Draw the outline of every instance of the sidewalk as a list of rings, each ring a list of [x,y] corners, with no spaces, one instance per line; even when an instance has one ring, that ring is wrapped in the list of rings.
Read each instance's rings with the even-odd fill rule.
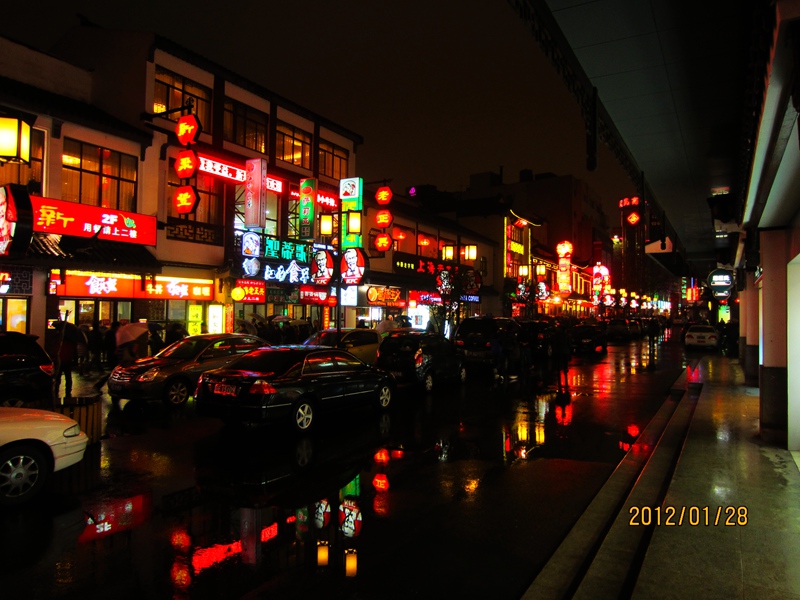
[[[790,452],[762,443],[758,435],[759,399],[757,388],[745,386],[743,371],[737,360],[714,355],[703,358],[694,373],[703,386],[686,441],[662,507],[674,507],[678,513],[685,507],[683,525],[669,526],[656,526],[634,589],[633,598],[717,598],[800,599],[800,472]],[[693,512],[700,525],[692,525],[688,518]],[[709,526],[702,508],[707,506],[709,510]],[[715,525],[717,511],[721,507],[719,524]]]
[[[522,598],[661,599],[800,599],[800,471],[789,451],[763,444],[758,436],[759,389],[744,385],[744,375],[738,359],[709,354],[686,369],[656,417],[642,434],[636,444],[648,444],[655,435],[655,448],[643,466],[631,450]]]

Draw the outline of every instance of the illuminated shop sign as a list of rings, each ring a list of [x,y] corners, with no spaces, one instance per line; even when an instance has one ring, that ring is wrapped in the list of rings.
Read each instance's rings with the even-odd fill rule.
[[[264,241],[264,256],[267,260],[280,259],[288,260],[293,259],[300,263],[308,264],[310,261],[310,246],[307,244],[303,244],[287,241],[280,240],[276,238],[266,238]]]
[[[191,185],[184,185],[176,188],[173,197],[173,204],[175,209],[178,214],[191,214],[196,207],[198,198],[196,189]]]
[[[314,286],[301,286],[299,289],[299,303],[306,305],[327,305],[328,297],[329,295],[327,290]]]
[[[507,249],[512,252],[518,254],[524,254],[524,246],[520,243],[509,239],[507,242]]]
[[[460,297],[460,301],[463,302],[479,303],[481,298],[477,295],[461,295]]]
[[[405,306],[405,302],[401,298],[402,294],[402,290],[398,288],[389,288],[383,287],[369,286],[366,293],[368,303],[372,305],[391,306],[395,307],[400,306]]]
[[[187,146],[191,144],[195,144],[202,130],[202,126],[194,114],[188,114],[182,116],[176,121],[175,132],[179,142],[182,146]]]
[[[15,184],[0,187],[0,256],[7,256],[12,255],[23,256],[27,250],[31,240],[31,201],[25,187]]]
[[[361,211],[363,210],[363,182],[362,178],[348,178],[340,180],[340,191],[341,209],[343,213]],[[362,234],[349,233],[341,236],[341,248],[359,248],[363,247]]]
[[[709,275],[707,281],[712,290],[730,290],[734,284],[734,276],[732,271],[724,269],[715,269]]]
[[[460,273],[459,266],[436,259],[426,258],[410,254],[395,252],[393,256],[393,272],[398,273],[428,275],[435,277],[443,270],[448,270],[455,274]]]
[[[234,289],[231,292],[231,297],[236,301],[247,303],[264,303],[266,296],[266,284],[264,280],[254,279],[237,279]]]
[[[424,291],[410,290],[409,293],[409,302],[415,302],[419,305],[442,305],[442,299],[440,295],[436,293]]]
[[[348,286],[354,286],[359,284],[365,272],[367,260],[363,252],[360,248],[347,248],[344,252],[340,262],[340,271],[342,284]]]
[[[261,237],[259,234],[252,232],[247,232],[242,235],[242,248],[241,252],[243,256],[251,257],[260,256],[261,250]]]
[[[33,231],[81,237],[92,237],[96,235],[97,239],[156,246],[157,217],[47,198],[32,196],[30,198],[34,214]]]
[[[310,267],[306,266],[300,266],[294,259],[286,263],[273,263],[265,265],[264,276],[264,280],[268,282],[274,282],[294,284],[309,283],[310,277]]]
[[[300,238],[303,239],[313,240],[315,236],[315,207],[317,192],[317,180],[312,178],[300,180],[300,198],[299,202],[300,224]]]
[[[260,158],[246,160],[246,174],[244,198],[245,227],[264,227],[265,212],[267,203],[267,160]]]
[[[198,170],[205,173],[241,183],[246,182],[247,176],[246,169],[210,157],[202,154],[198,154],[199,165]],[[281,194],[283,191],[283,181],[267,177],[266,182],[266,189]]]
[[[266,303],[283,304],[295,304],[299,302],[299,291],[297,287],[289,288],[275,287],[267,286],[265,301]]]
[[[362,522],[362,517],[360,509],[354,499],[350,498],[346,498],[340,503],[339,510],[339,525],[341,530],[345,537],[356,537],[360,534]]]
[[[320,205],[334,209],[338,207],[339,202],[334,196],[330,196],[319,190],[317,192],[316,203]],[[291,196],[296,198],[300,198],[300,191],[291,191]]]
[[[144,278],[136,274],[111,273],[76,271],[67,271],[62,278],[57,271],[51,271],[50,286],[50,294],[61,296],[92,297],[138,299],[213,300],[214,280],[178,278],[159,276],[152,278]]]
[[[314,259],[311,265],[311,280],[316,285],[329,285],[334,271],[334,259],[332,253],[323,249],[317,249],[314,254]]]

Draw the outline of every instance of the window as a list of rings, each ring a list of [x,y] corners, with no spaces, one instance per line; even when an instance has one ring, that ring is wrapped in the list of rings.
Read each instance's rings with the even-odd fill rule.
[[[267,154],[267,137],[268,115],[258,110],[234,100],[226,98],[224,105],[224,139],[237,144],[257,151],[263,154]]]
[[[393,226],[391,234],[395,244],[394,250],[410,254],[417,254],[416,237],[414,229],[405,228],[398,226]]]
[[[279,122],[276,127],[276,159],[296,165],[307,169],[311,169],[311,143],[312,135],[284,122]]]
[[[138,161],[136,157],[65,137],[62,158],[62,200],[119,210],[135,212]]]
[[[359,371],[364,369],[364,363],[355,357],[339,353],[338,352],[335,356],[339,371]]]
[[[42,194],[44,146],[45,132],[39,129],[31,129],[31,137],[30,160],[29,164],[5,163],[0,163],[0,185],[11,184],[20,184],[28,187],[28,193]]]
[[[319,146],[319,174],[337,179],[346,178],[348,173],[349,152],[345,149],[329,142],[320,139]]]
[[[191,98],[194,102],[194,113],[206,131],[210,131],[210,114],[211,90],[202,85],[156,65],[154,100],[153,113],[159,113],[178,108],[185,105],[187,100]],[[164,116],[170,120],[177,121],[181,114],[180,110]]]
[[[437,238],[435,234],[431,234],[420,231],[417,235],[417,255],[429,258],[439,258],[440,254],[438,248]]]
[[[325,373],[334,372],[336,369],[336,364],[331,353],[315,353],[309,355],[306,359],[306,367],[304,370],[311,373]]]

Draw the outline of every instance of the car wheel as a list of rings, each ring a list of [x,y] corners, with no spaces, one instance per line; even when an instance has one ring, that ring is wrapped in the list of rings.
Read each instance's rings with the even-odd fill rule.
[[[292,411],[292,418],[294,427],[298,431],[305,432],[310,430],[314,422],[314,410],[309,401],[301,399],[296,402]]]
[[[188,382],[182,379],[175,379],[168,382],[167,383],[164,394],[164,400],[168,405],[177,407],[185,405],[190,395],[190,391]]]
[[[386,409],[390,406],[392,398],[392,389],[388,383],[382,383],[379,389],[378,398],[379,405],[381,409]]]
[[[429,372],[424,375],[423,383],[425,391],[429,392],[433,390],[434,386],[434,378],[432,373]]]
[[[460,368],[459,376],[459,380],[462,384],[467,382],[467,372],[466,367],[461,366]]]
[[[23,503],[34,497],[43,487],[50,474],[50,466],[43,452],[34,446],[24,445],[9,447],[0,453],[0,504],[11,505]]]
[[[15,398],[7,398],[0,401],[0,406],[5,407],[11,407],[20,408],[25,406],[25,400],[21,398]]]

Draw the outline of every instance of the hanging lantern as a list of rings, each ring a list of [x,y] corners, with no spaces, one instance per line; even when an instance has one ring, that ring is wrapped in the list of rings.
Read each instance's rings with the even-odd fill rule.
[[[193,176],[199,164],[196,154],[191,150],[184,150],[179,152],[175,160],[174,169],[179,178],[186,179]]]
[[[381,252],[386,252],[391,248],[393,244],[393,240],[391,236],[387,233],[379,233],[374,240],[374,245],[375,249]]]
[[[202,128],[200,123],[194,114],[188,114],[180,117],[176,123],[175,132],[180,144],[186,146],[196,143]]]
[[[376,202],[381,205],[387,205],[391,200],[393,196],[391,189],[387,186],[380,186],[376,192],[375,197]]]
[[[386,475],[382,473],[375,474],[375,476],[372,483],[377,492],[385,492],[389,490],[389,483],[388,479]]]
[[[29,163],[30,157],[30,125],[20,118],[4,116],[0,118],[0,162],[25,163]]]
[[[385,449],[380,449],[374,456],[375,462],[379,464],[385,464],[389,462],[390,458],[389,452]]]

